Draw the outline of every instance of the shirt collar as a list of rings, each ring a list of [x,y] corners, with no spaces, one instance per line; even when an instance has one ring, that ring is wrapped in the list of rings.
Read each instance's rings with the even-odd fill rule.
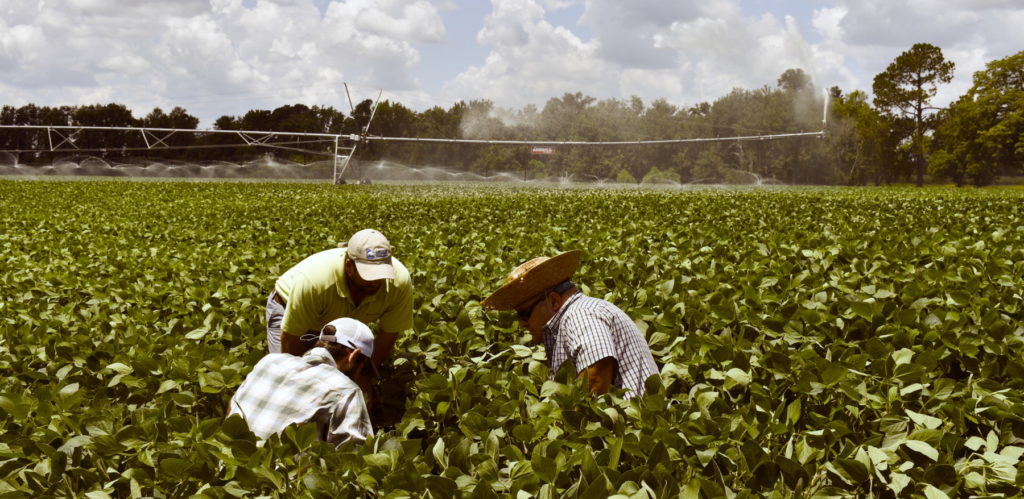
[[[545,338],[546,339],[550,337],[552,339],[558,335],[561,321],[569,307],[582,296],[582,292],[577,292],[564,301],[562,305],[549,320],[544,326]]]
[[[308,364],[312,366],[323,364],[336,365],[334,359],[326,349],[321,347],[316,347],[307,351],[303,356],[303,360]]]

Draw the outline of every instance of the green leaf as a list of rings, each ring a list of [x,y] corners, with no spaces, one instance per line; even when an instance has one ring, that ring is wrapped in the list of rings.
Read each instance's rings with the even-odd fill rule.
[[[733,384],[745,386],[751,382],[751,376],[745,371],[741,369],[737,368],[730,368],[726,373],[727,378],[733,382]],[[726,386],[729,386],[728,382]]]
[[[977,451],[982,448],[986,446],[986,440],[976,436],[972,436],[965,442],[965,446],[973,451]]]
[[[426,488],[432,497],[437,497],[441,498],[446,497],[456,497],[458,494],[458,487],[455,481],[449,478],[433,475],[429,475],[425,477],[426,484]]]
[[[159,461],[159,468],[161,472],[175,479],[179,480],[185,478],[192,465],[188,461],[177,458],[166,458]]]
[[[906,413],[915,424],[923,426],[929,429],[935,429],[942,425],[942,421],[941,420],[932,416],[921,414],[905,408]]]
[[[172,390],[179,386],[178,381],[170,379],[162,381],[156,393],[159,394]]]
[[[78,435],[67,440],[58,450],[63,453],[70,454],[77,448],[91,443],[92,437],[84,435]]]
[[[528,443],[532,441],[534,437],[534,425],[526,423],[525,424],[521,424],[514,427],[511,432],[513,437],[522,442]]]
[[[796,399],[787,406],[787,423],[791,426],[796,425],[800,418],[801,414],[801,403],[800,399]]]
[[[851,304],[851,308],[854,314],[868,321],[872,320],[874,313],[873,304],[866,302],[855,302]]]
[[[432,449],[432,454],[436,463],[442,468],[447,467],[447,461],[445,453],[446,449],[444,440],[442,438],[438,438],[434,445]]]
[[[554,460],[535,452],[531,457],[532,468],[542,482],[548,483],[552,483],[561,471],[558,466],[555,460]]]
[[[235,497],[245,497],[251,494],[251,492],[240,485],[238,481],[233,480],[223,485],[224,491]],[[309,478],[316,475],[312,474],[307,474],[304,478],[304,482],[309,489],[316,490],[316,488],[309,485]]]
[[[912,482],[911,478],[905,474],[901,473],[895,473],[895,472],[890,475],[888,487],[898,496],[902,490]]]
[[[881,449],[873,446],[867,446],[867,453],[874,469],[882,471],[888,469],[889,465],[890,455]]]
[[[971,471],[963,476],[964,480],[965,486],[970,489],[982,490],[987,486],[987,481],[984,476],[979,473],[975,471]]]
[[[709,408],[714,401],[718,398],[719,394],[718,392],[710,391],[702,392],[697,396],[697,400],[698,406],[702,413],[707,414]]]
[[[132,372],[132,368],[125,364],[118,362],[108,364],[105,368],[113,371],[123,375],[129,374]]]
[[[363,460],[368,466],[389,469],[391,468],[392,458],[388,453],[381,452],[362,456]]]
[[[200,327],[192,330],[184,335],[185,339],[192,340],[198,340],[203,338],[209,333],[209,329],[206,327]]]
[[[838,468],[843,471],[845,475],[851,479],[853,483],[863,483],[867,481],[870,475],[868,468],[862,463],[853,459],[838,459],[836,462]]]
[[[914,353],[911,349],[903,348],[896,351],[891,355],[897,366],[910,363],[913,359]]]
[[[907,440],[903,442],[906,447],[914,451],[927,457],[933,461],[938,461],[939,455],[938,451],[933,447],[927,443],[919,440]]]
[[[611,488],[605,475],[600,473],[590,484],[579,497],[579,499],[603,499],[608,497]]]
[[[924,493],[927,499],[949,499],[948,495],[939,489],[930,484],[925,484]]]
[[[830,386],[835,384],[844,379],[848,371],[848,369],[838,364],[832,363],[822,372],[821,379],[824,384]]]

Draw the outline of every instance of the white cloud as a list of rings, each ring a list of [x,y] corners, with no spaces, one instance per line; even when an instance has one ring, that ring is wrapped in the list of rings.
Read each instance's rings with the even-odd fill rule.
[[[622,91],[621,95],[628,95],[645,96],[649,102],[660,97],[681,95],[684,91],[683,84],[675,70],[667,70],[657,71],[634,69],[623,70],[618,82]],[[686,72],[688,67],[682,67],[679,72]]]
[[[617,0],[588,0],[581,21],[592,28],[599,43],[597,55],[603,59],[613,63],[645,68],[660,69],[671,67],[674,63],[673,53],[654,42],[659,34],[675,22],[694,19],[702,13],[703,9],[712,8],[715,2],[671,2],[648,0],[625,2]]]
[[[843,7],[837,7],[833,8],[825,8],[814,11],[812,15],[812,24],[815,28],[817,32],[827,39],[839,39],[844,36],[843,29],[841,25],[842,21],[848,13],[847,9]]]
[[[115,0],[0,0],[0,13],[15,13],[0,20],[0,69],[10,90],[6,104],[21,105],[28,99],[42,105],[95,103],[99,99],[117,99],[142,116],[153,107],[182,105],[209,125],[220,114],[240,115],[253,108],[270,108],[295,101],[346,108],[342,81],[414,92],[419,86],[414,73],[420,58],[416,44],[441,42],[446,33],[436,6],[427,0],[333,0],[322,11],[310,0],[182,0],[173,2],[150,0],[127,2]]]
[[[4,68],[14,71],[21,71],[16,66],[23,61],[29,63],[39,55],[39,49],[44,46],[45,38],[41,29],[35,26],[21,25],[6,27],[0,19],[0,68]]]
[[[807,42],[796,19],[789,17],[780,19],[771,14],[746,15],[736,1],[722,0],[699,3],[692,2],[587,0],[580,22],[592,31],[594,38],[584,41],[564,27],[553,27],[544,21],[544,4],[531,0],[492,0],[493,8],[477,38],[492,47],[486,61],[461,73],[445,87],[446,95],[464,98],[489,98],[501,105],[541,104],[549,98],[576,91],[597,97],[627,99],[634,94],[649,102],[662,97],[682,107],[723,96],[734,87],[756,88],[766,84],[774,85],[778,76],[788,68],[799,67],[814,75],[813,66],[841,67],[841,59],[826,51],[820,51]]]
[[[846,92],[858,89],[870,92],[872,79],[898,55],[920,41],[941,46],[947,59],[957,63],[957,76],[952,84],[942,86],[935,103],[941,105],[963,93],[970,86],[971,74],[992,59],[1008,56],[1024,47],[1024,10],[1015,0],[983,0],[967,3],[957,0],[825,0],[814,10],[803,5],[791,15],[765,10],[764,3],[741,0],[709,0],[705,2],[581,0],[585,10],[579,22],[593,37],[584,40],[567,28],[555,28],[544,22],[544,10],[565,7],[564,3],[552,0],[492,0],[493,9],[477,39],[492,49],[486,60],[463,71],[444,88],[451,98],[490,98],[503,105],[542,102],[561,93],[579,91],[601,98],[639,95],[649,101],[662,96],[681,106],[718,98],[734,87],[751,88],[774,86],[779,75],[788,68],[803,68],[820,88],[838,86]]]
[[[528,102],[541,103],[549,97],[560,97],[562,93],[604,85],[613,87],[614,76],[609,74],[605,65],[594,57],[595,44],[584,42],[566,28],[553,26],[543,19],[544,8],[535,0],[493,0],[494,10],[485,20],[483,28],[478,35],[478,40],[491,46],[492,50],[482,65],[468,68],[446,84],[442,92],[445,96],[453,100],[480,98],[491,99],[500,105],[518,106]]]
[[[983,68],[986,62],[1013,54],[1024,46],[1024,32],[1019,27],[1024,20],[1024,14],[1019,3],[1012,0],[981,0],[967,3],[955,0],[836,0],[831,7],[819,9],[813,15],[813,26],[823,39],[816,47],[819,51],[842,55],[838,63],[834,56],[827,59],[837,84],[847,91],[858,89],[870,92],[874,76],[883,71],[896,57],[916,43],[930,43],[941,48],[946,59],[956,63],[956,74],[952,83],[940,86],[934,104],[943,105],[961,96],[971,85],[973,72]]]
[[[721,97],[734,87],[773,86],[783,70],[797,66],[810,73],[818,86],[870,91],[872,79],[898,55],[920,41],[935,44],[958,66],[954,83],[940,88],[939,105],[962,94],[970,86],[972,73],[994,59],[1008,56],[1024,48],[1024,9],[1018,0],[821,0],[811,2],[628,0],[493,0],[486,19],[458,17],[479,8],[475,0],[0,0],[0,104],[59,105],[119,101],[141,115],[158,105],[167,108],[179,105],[202,117],[204,127],[220,115],[295,103],[331,105],[347,110],[342,81],[367,89],[385,88],[385,98],[421,107],[485,97],[500,105],[517,107],[578,91],[600,99],[639,96],[648,103],[661,96],[682,107]],[[445,49],[456,60],[478,52],[446,40],[455,27],[444,25],[444,18],[463,27],[480,25],[475,40],[490,52],[459,64],[434,65],[425,72],[420,53],[423,45],[453,43]],[[437,75],[443,66],[448,81],[424,83],[419,74]],[[551,20],[582,12],[577,22],[556,27]],[[376,90],[352,95],[357,100],[376,97]],[[428,95],[424,87],[441,88],[440,95]]]

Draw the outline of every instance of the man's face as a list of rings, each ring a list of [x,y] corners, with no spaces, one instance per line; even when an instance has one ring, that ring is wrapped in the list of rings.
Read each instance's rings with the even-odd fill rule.
[[[528,301],[522,306],[516,309],[518,324],[523,328],[528,330],[531,334],[533,343],[540,343],[543,338],[544,327],[555,312],[550,302],[548,294],[542,294]]]
[[[381,279],[370,281],[364,280],[359,274],[354,262],[346,258],[345,269],[347,281],[350,289],[355,289],[366,295],[374,295],[383,285],[386,279]]]

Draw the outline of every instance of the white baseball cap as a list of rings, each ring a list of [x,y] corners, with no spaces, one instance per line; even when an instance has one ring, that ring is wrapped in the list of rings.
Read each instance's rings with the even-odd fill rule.
[[[395,279],[395,273],[392,263],[391,246],[386,237],[378,231],[373,229],[364,229],[354,234],[346,245],[348,257],[353,261],[360,277],[368,282],[381,279]]]
[[[359,350],[367,359],[375,375],[380,376],[372,360],[374,348],[374,336],[368,326],[357,320],[347,317],[343,317],[330,322],[322,328],[317,339],[338,344]],[[334,335],[324,332],[328,326],[333,326],[335,330]]]

